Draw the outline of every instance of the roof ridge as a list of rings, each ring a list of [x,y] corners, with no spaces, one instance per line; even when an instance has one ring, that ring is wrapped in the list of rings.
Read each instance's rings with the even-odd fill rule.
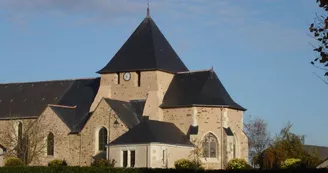
[[[74,106],[58,105],[56,104],[48,104],[48,106],[56,107],[65,108],[69,108],[73,109],[77,107],[76,105]]]
[[[31,84],[38,83],[53,82],[67,81],[71,81],[84,80],[96,79],[100,77],[95,77],[91,78],[91,77],[89,78],[81,78],[65,79],[52,80],[36,81],[24,82],[20,82],[4,83],[0,83],[0,85],[4,85],[15,84]]]
[[[177,72],[177,74],[186,74],[191,73],[204,72],[208,72],[212,70],[210,69],[204,69],[202,70],[192,70],[181,72]]]
[[[150,31],[149,29],[149,31],[151,35],[151,43],[153,48],[153,52],[156,66],[157,67],[159,66],[156,52],[154,37],[153,32],[153,28],[151,27],[153,27],[151,23],[152,20],[150,16],[146,17],[148,23],[147,23],[149,26]]]

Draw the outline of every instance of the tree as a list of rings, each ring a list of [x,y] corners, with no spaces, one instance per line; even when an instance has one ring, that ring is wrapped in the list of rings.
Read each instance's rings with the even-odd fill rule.
[[[324,9],[324,14],[320,15],[316,15],[314,21],[315,22],[310,25],[309,30],[313,35],[313,38],[317,41],[318,45],[314,46],[314,52],[318,52],[318,56],[314,58],[314,60],[310,62],[313,66],[323,71],[324,73],[324,78],[323,78],[315,73],[314,74],[327,84],[328,84],[328,17],[327,13],[328,9],[328,0],[316,0],[319,5],[320,8]]]
[[[264,119],[262,119],[258,117],[254,118],[254,119],[250,117],[250,118],[244,125],[244,129],[246,134],[248,138],[249,151],[249,155],[250,161],[253,166],[257,166],[254,161],[258,156],[259,158],[260,153],[269,146],[271,142],[271,138],[270,134],[268,130],[268,126]]]
[[[260,156],[256,161],[260,166],[260,168],[268,169],[277,168],[281,168],[282,164],[288,159],[294,158],[301,160],[301,167],[312,167],[316,166],[319,162],[319,158],[318,157],[307,152],[304,147],[304,135],[297,135],[291,132],[292,124],[288,122],[286,126],[282,128],[279,134],[275,136],[272,143],[269,148],[262,152]]]
[[[41,131],[46,128],[44,124],[40,123],[41,119],[27,119],[19,121],[14,119],[15,118],[10,118],[6,124],[7,127],[2,131],[0,131],[0,143],[7,148],[6,157],[14,156],[20,159],[27,165],[34,161],[38,161],[39,157],[45,153],[46,145],[45,138]]]

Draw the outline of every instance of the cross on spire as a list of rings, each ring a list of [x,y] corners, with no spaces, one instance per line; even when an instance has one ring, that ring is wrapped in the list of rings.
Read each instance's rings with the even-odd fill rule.
[[[150,11],[149,4],[149,0],[147,0],[147,17],[150,17]]]

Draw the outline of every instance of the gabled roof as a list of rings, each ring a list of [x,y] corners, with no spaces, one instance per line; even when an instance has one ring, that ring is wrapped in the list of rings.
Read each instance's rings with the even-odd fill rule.
[[[173,73],[178,72],[184,71],[188,71],[188,69],[181,60],[177,54],[166,39],[150,16],[147,16],[136,29],[124,44],[106,66],[102,69],[96,72],[100,74],[118,72],[137,71],[156,70],[160,70]]]
[[[219,106],[231,108],[239,110],[247,110],[235,102],[233,100],[213,70],[207,70],[205,71],[187,72],[175,74],[164,97],[163,102],[161,106],[163,108],[182,107],[195,106]]]
[[[74,107],[70,107],[58,105],[49,105],[49,106],[56,114],[66,125],[71,131],[71,133],[79,133],[82,129],[91,114],[87,110],[87,106],[85,109],[81,108]]]
[[[23,118],[37,118],[44,110],[49,104],[71,106],[76,106],[76,114],[81,117],[87,114],[92,103],[97,93],[99,86],[100,78],[93,78],[91,79],[61,80],[55,81],[30,82],[26,83],[18,83],[0,84],[0,119]]]
[[[178,128],[172,123],[157,121],[149,120],[145,120],[133,128],[110,143],[109,145],[133,144],[138,144],[159,143],[169,144],[186,145],[191,146],[193,145],[185,134]]]
[[[123,123],[130,129],[139,124],[141,120],[143,111],[143,109],[145,102],[144,100],[135,101],[131,102],[132,101],[128,102],[117,100],[106,98],[104,98],[105,100],[110,106]]]
[[[309,145],[304,145],[304,148],[308,154],[312,155],[316,155],[318,156],[320,160],[324,160],[328,159],[328,147],[323,146]]]

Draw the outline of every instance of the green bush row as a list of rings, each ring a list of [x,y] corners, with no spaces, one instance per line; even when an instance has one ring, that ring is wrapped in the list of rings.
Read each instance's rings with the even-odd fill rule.
[[[285,169],[281,170],[207,170],[197,169],[199,170],[191,169],[157,169],[135,168],[126,168],[128,169],[121,168],[117,168],[95,167],[71,167],[67,166],[63,167],[30,167],[26,166],[24,167],[4,167],[0,168],[0,173],[291,173],[295,172],[318,173],[328,173],[328,169],[312,169],[296,170],[298,171]]]

